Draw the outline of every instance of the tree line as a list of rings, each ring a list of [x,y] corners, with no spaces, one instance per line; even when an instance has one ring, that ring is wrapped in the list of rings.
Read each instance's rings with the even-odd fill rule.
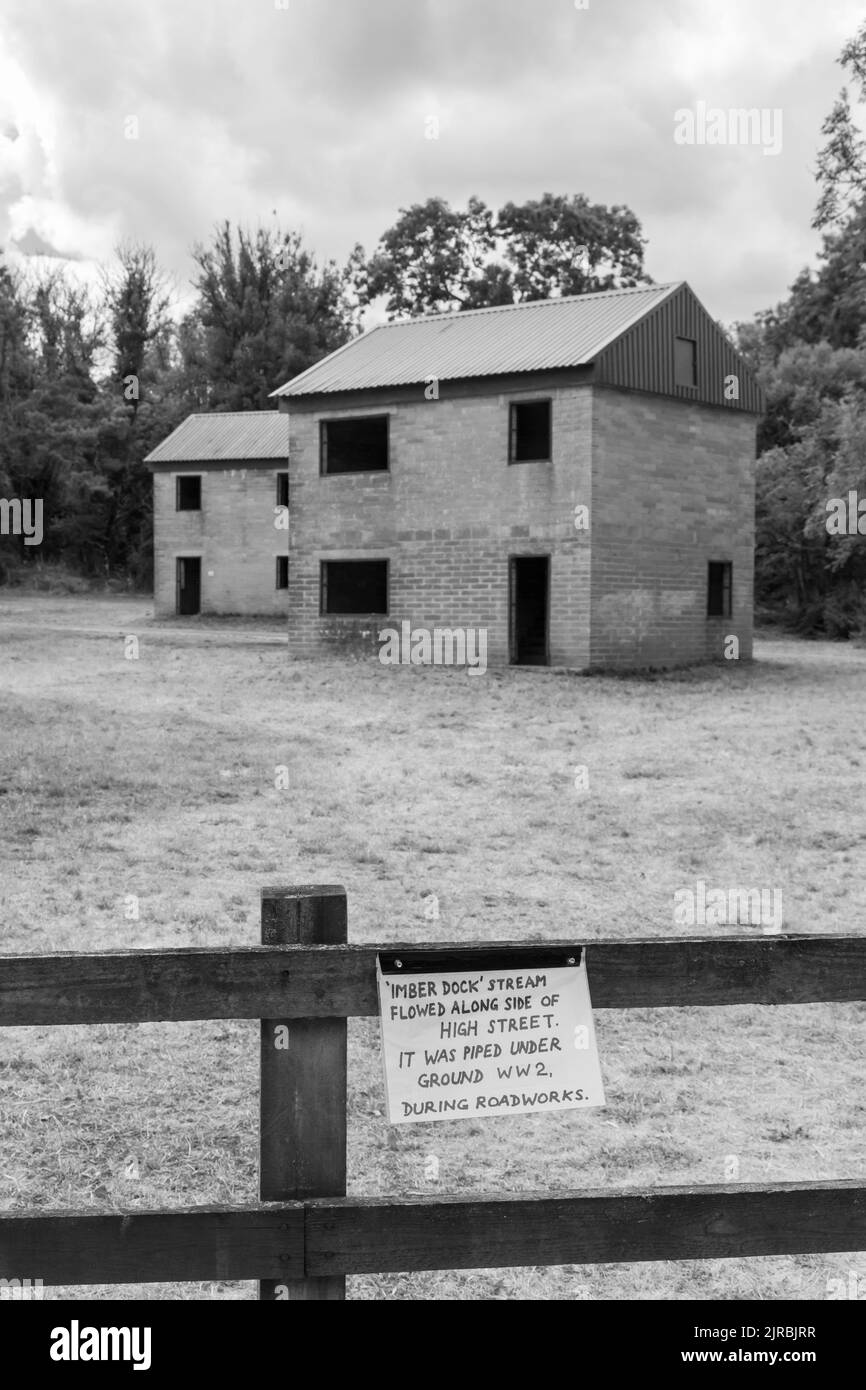
[[[752,323],[736,325],[735,340],[766,391],[767,409],[758,430],[755,591],[758,608],[804,633],[844,637],[866,633],[866,145],[854,115],[847,85],[823,123],[816,173],[819,195],[812,225],[822,236],[818,271],[801,270],[783,303],[757,314]],[[866,103],[866,21],[843,49],[838,60],[854,87],[854,101]],[[838,506],[846,502],[848,528],[838,526]]]

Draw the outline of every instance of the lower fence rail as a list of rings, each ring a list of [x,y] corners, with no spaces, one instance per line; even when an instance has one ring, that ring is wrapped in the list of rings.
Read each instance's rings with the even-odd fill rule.
[[[265,1279],[274,1281],[276,1298],[282,1281],[373,1273],[705,1259],[866,1251],[866,1186],[858,1181],[621,1189],[488,1196],[382,1199],[341,1198],[228,1207],[99,1214],[0,1214],[0,1278],[40,1278],[45,1285]]]

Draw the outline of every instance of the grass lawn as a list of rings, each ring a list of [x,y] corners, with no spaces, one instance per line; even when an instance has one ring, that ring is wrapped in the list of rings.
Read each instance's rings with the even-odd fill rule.
[[[863,723],[866,649],[852,645],[764,640],[754,662],[639,679],[588,678],[545,671],[466,673],[341,662],[289,662],[280,631],[260,624],[154,624],[143,601],[0,596],[0,953],[258,943],[258,889],[267,883],[344,883],[352,941],[588,938],[705,932],[673,924],[674,891],[696,886],[781,889],[785,931],[860,932],[866,919]],[[734,1168],[741,1182],[863,1177],[865,1005],[598,1012],[596,1022],[608,1107],[598,1111],[388,1127],[375,1020],[350,1020],[349,1191],[358,1194],[458,1193],[724,1182]],[[258,1022],[12,1029],[0,1033],[0,1207],[107,1209],[254,1201],[257,1195]],[[348,1290],[356,1298],[707,1299],[824,1299],[828,1280],[866,1271],[865,1254],[355,1277]],[[255,1298],[252,1282],[46,1289],[46,1297]],[[423,896],[438,895],[439,921],[425,920]],[[125,659],[124,634],[139,637],[139,659]],[[588,768],[589,790],[575,790],[574,768]],[[289,768],[289,790],[274,787],[278,767]],[[139,898],[138,920],[127,917],[128,894]],[[720,935],[761,929],[720,926]]]

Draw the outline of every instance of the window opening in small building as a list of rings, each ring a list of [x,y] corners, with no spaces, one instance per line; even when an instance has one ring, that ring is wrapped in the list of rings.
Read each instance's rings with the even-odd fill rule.
[[[201,510],[201,475],[197,476],[178,476],[176,480],[177,485],[176,498],[176,510]]]

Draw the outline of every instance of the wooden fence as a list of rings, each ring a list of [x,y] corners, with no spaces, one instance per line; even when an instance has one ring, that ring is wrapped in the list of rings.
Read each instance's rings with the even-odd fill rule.
[[[866,1250],[866,1184],[854,1181],[591,1190],[489,1197],[346,1198],[346,1018],[377,1015],[376,958],[380,950],[418,966],[484,968],[489,963],[518,970],[579,952],[584,943],[570,939],[522,944],[400,946],[348,945],[346,895],[341,887],[303,886],[262,890],[262,946],[0,957],[0,1025],[47,1025],[257,1018],[261,1019],[260,1202],[248,1205],[99,1214],[7,1212],[0,1214],[0,1278],[41,1278],[46,1285],[257,1278],[262,1300],[343,1299],[346,1274],[583,1263],[700,1259]],[[642,939],[585,944],[594,1009],[857,1001],[866,999],[866,937],[797,935],[738,938]],[[275,1047],[275,1028],[289,1027],[289,1048]]]

